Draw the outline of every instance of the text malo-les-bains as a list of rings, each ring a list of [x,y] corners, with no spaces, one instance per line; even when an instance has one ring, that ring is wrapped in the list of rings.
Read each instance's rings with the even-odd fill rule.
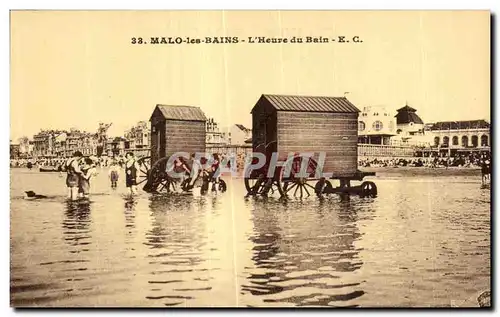
[[[313,37],[315,36],[297,37],[270,37],[260,36],[241,38],[236,36],[234,37],[206,37],[202,38],[184,37],[151,37],[149,43],[153,44],[230,44],[244,43],[257,44],[277,44],[300,43],[328,43],[332,42],[345,43],[353,42],[358,44],[362,42],[358,35],[351,38],[344,36],[339,36],[332,38],[321,36]],[[132,44],[148,44],[142,37],[134,38],[132,40]]]

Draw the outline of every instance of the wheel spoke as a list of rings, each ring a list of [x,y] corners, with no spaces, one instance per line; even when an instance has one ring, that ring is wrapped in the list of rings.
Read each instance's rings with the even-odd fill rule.
[[[304,187],[301,183],[300,188],[300,198],[304,197],[303,196],[303,187]]]
[[[306,185],[313,189],[314,190],[316,189],[311,185],[309,183],[305,183],[305,185]]]
[[[287,194],[292,188],[296,187],[296,185],[298,184],[294,183],[292,185],[285,190],[285,194]]]
[[[308,191],[306,186],[303,186],[305,191],[306,191],[307,195],[308,198],[310,195],[309,191]],[[306,182],[306,185],[309,185],[311,187],[313,187],[308,184]]]
[[[163,185],[162,188],[159,189],[158,192],[162,191],[168,184],[168,182],[166,179],[164,182],[160,182],[159,186],[160,185]]]
[[[300,185],[296,184],[298,186],[295,187],[294,196],[295,198],[296,196],[297,190],[299,189]]]

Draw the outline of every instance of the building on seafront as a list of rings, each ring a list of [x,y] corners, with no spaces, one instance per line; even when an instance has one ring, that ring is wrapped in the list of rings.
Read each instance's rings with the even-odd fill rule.
[[[417,110],[407,105],[397,110],[397,114],[395,115],[397,127],[396,133],[401,139],[406,140],[413,138],[411,137],[421,136],[425,134],[424,125],[424,121],[416,114]]]
[[[71,157],[75,151],[79,151],[86,156],[94,156],[98,155],[98,148],[102,141],[101,142],[102,135],[80,130],[72,127],[69,131],[63,130],[41,130],[40,132],[33,136],[33,148],[30,156],[38,158]]]
[[[233,124],[230,128],[229,130],[228,141],[229,144],[235,146],[251,146],[252,142],[252,130],[248,128],[241,124]]]
[[[490,151],[490,123],[484,120],[447,121],[432,123],[427,123],[417,114],[417,110],[407,104],[396,110],[397,114],[393,116],[383,107],[365,107],[359,116],[358,143],[358,154],[362,157],[393,157],[436,156],[453,156],[457,154],[465,154],[475,152],[483,152]],[[395,131],[391,129],[394,125],[392,121],[395,117]]]
[[[209,147],[214,147],[223,146],[228,144],[228,140],[227,135],[225,132],[221,131],[221,129],[218,124],[214,119],[215,118],[209,118],[206,123],[206,146]]]
[[[144,157],[150,155],[150,147],[151,129],[149,125],[146,121],[140,121],[134,126],[128,130],[124,132],[124,138],[115,138],[111,143],[111,154],[108,153],[108,155],[113,155],[114,153],[133,152],[136,157]]]
[[[386,108],[385,106],[368,106],[363,108],[363,109],[359,116],[358,129],[358,143],[365,144],[390,145],[391,138],[396,134],[396,124],[394,118]]]
[[[432,145],[426,150],[430,152],[438,153],[442,156],[445,155],[449,155],[453,156],[461,153],[486,152],[490,152],[490,131],[491,127],[490,123],[485,120],[467,120],[463,121],[446,121],[430,124],[429,131],[432,137]]]
[[[20,158],[21,154],[20,148],[20,144],[18,143],[13,143],[11,139],[10,141],[10,159],[16,159]]]

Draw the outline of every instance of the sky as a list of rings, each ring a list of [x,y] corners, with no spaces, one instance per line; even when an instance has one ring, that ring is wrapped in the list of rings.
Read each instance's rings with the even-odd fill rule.
[[[95,132],[99,122],[113,122],[109,135],[120,135],[140,120],[148,120],[156,104],[200,106],[208,117],[214,117],[222,127],[238,123],[251,127],[250,112],[261,94],[345,96],[360,109],[366,106],[382,105],[394,112],[406,103],[415,108],[425,122],[455,120],[490,119],[490,14],[485,11],[203,11],[12,11],[11,16],[11,139],[15,140],[24,135],[31,137],[42,129],[68,129],[72,127]],[[331,38],[359,36],[363,43],[275,44],[189,44],[171,45],[131,44],[131,37],[141,37],[148,42],[151,36],[203,38],[217,36],[236,36],[242,39],[259,36],[288,38],[310,36]]]

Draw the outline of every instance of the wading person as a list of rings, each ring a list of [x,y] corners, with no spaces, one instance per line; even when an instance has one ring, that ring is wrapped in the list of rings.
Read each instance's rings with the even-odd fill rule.
[[[117,186],[117,183],[119,179],[119,169],[117,164],[113,162],[111,165],[109,172],[109,178],[111,183],[111,187],[114,188],[118,187]]]
[[[86,158],[85,157],[83,166],[80,168],[79,187],[79,191],[80,197],[84,198],[88,198],[90,194],[90,180],[91,178],[96,172],[94,165],[94,163],[91,158]]]
[[[189,190],[194,188],[194,184],[200,174],[202,170],[202,166],[200,162],[196,157],[196,153],[192,153],[191,156],[191,164],[190,179],[191,177],[189,184],[187,185],[187,189]]]
[[[485,156],[484,160],[483,158],[481,163],[482,181],[482,185],[485,185],[489,179],[490,171],[490,162]]]
[[[216,185],[219,183],[220,173],[219,169],[220,165],[220,158],[218,154],[216,152],[213,156],[213,161],[211,166],[210,175],[212,182],[212,191],[216,191]]]
[[[65,166],[67,175],[66,179],[66,183],[68,190],[68,198],[75,201],[78,197],[79,176],[80,170],[79,166],[79,162],[83,156],[80,151],[76,151],[71,158],[66,161]]]
[[[137,193],[137,171],[139,170],[139,166],[132,152],[128,152],[126,155],[125,169],[126,175],[126,186],[129,190],[130,195],[133,195]]]

